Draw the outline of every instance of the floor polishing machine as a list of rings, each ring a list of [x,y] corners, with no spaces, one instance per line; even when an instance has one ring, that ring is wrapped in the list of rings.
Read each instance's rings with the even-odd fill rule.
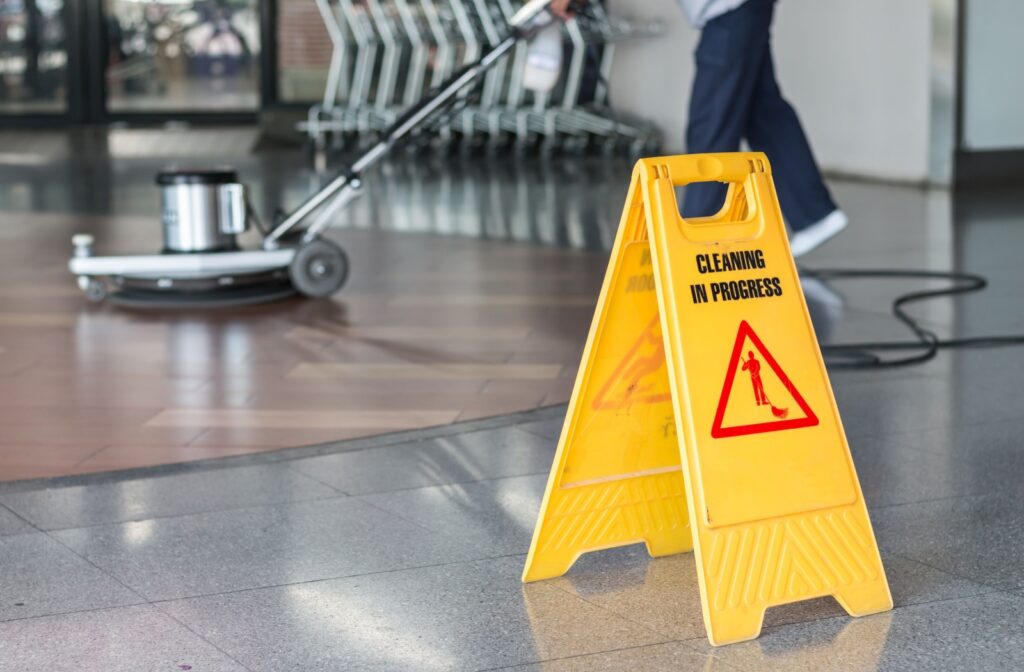
[[[97,303],[108,299],[123,305],[145,307],[249,305],[291,296],[326,297],[340,289],[348,277],[349,262],[343,248],[321,235],[339,211],[362,193],[362,173],[383,159],[397,143],[438,114],[522,40],[531,40],[531,53],[527,55],[524,81],[533,80],[535,90],[553,87],[560,70],[561,47],[558,22],[547,9],[552,0],[530,0],[511,18],[509,35],[403,113],[370,148],[357,157],[345,170],[271,227],[264,228],[234,170],[165,170],[156,177],[160,190],[164,250],[156,255],[94,256],[92,235],[79,233],[72,238],[74,252],[68,267],[89,300]],[[240,249],[236,237],[252,227],[259,229],[263,239],[259,249]]]

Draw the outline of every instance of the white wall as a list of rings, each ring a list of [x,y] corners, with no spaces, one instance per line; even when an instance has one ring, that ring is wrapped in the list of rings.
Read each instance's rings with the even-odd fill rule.
[[[929,172],[929,74],[930,22],[929,0],[779,0],[773,38],[778,76],[784,93],[799,111],[821,166],[830,172],[904,181],[925,182]],[[670,152],[682,151],[688,96],[694,67],[692,53],[699,35],[686,22],[675,0],[611,0],[612,10],[623,15],[664,19],[666,35],[650,40],[619,44],[611,78],[612,103],[618,108],[655,120],[665,131],[665,149]]]
[[[964,66],[964,143],[968,149],[977,150],[1024,148],[1024,75],[1020,74],[1021,60],[1020,32],[1024,27],[1024,3],[1019,0],[972,0],[966,4]]]

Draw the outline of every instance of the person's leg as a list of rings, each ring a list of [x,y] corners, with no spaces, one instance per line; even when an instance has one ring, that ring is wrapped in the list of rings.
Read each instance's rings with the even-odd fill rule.
[[[751,103],[761,67],[760,60],[763,49],[767,44],[771,13],[771,0],[749,0],[738,8],[708,22],[703,29],[695,54],[696,72],[691,94],[686,139],[687,153],[723,152],[737,151],[748,124]],[[686,188],[682,210],[684,217],[708,216],[717,212],[724,200],[726,185],[719,183],[697,183]]]
[[[783,98],[776,79],[769,40],[764,45],[745,134],[752,150],[764,152],[770,160],[781,209],[792,230],[796,232],[818,222],[837,209],[817,165],[807,138],[794,108]]]

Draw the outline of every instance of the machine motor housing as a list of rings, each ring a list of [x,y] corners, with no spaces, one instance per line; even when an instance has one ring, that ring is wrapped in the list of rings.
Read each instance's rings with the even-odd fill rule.
[[[170,169],[158,173],[156,181],[161,193],[161,218],[163,233],[163,252],[170,253],[220,252],[239,250],[236,236],[249,228],[244,185],[240,183],[236,172],[229,169]]]

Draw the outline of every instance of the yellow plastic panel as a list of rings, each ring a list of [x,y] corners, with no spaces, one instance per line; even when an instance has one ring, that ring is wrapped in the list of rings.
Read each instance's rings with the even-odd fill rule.
[[[525,582],[563,575],[581,553],[644,541],[652,555],[663,555],[691,550],[691,544],[680,460],[654,282],[652,260],[643,227],[642,210],[639,206],[625,211],[570,404],[523,578]],[[626,229],[641,233],[640,240],[623,240]]]

